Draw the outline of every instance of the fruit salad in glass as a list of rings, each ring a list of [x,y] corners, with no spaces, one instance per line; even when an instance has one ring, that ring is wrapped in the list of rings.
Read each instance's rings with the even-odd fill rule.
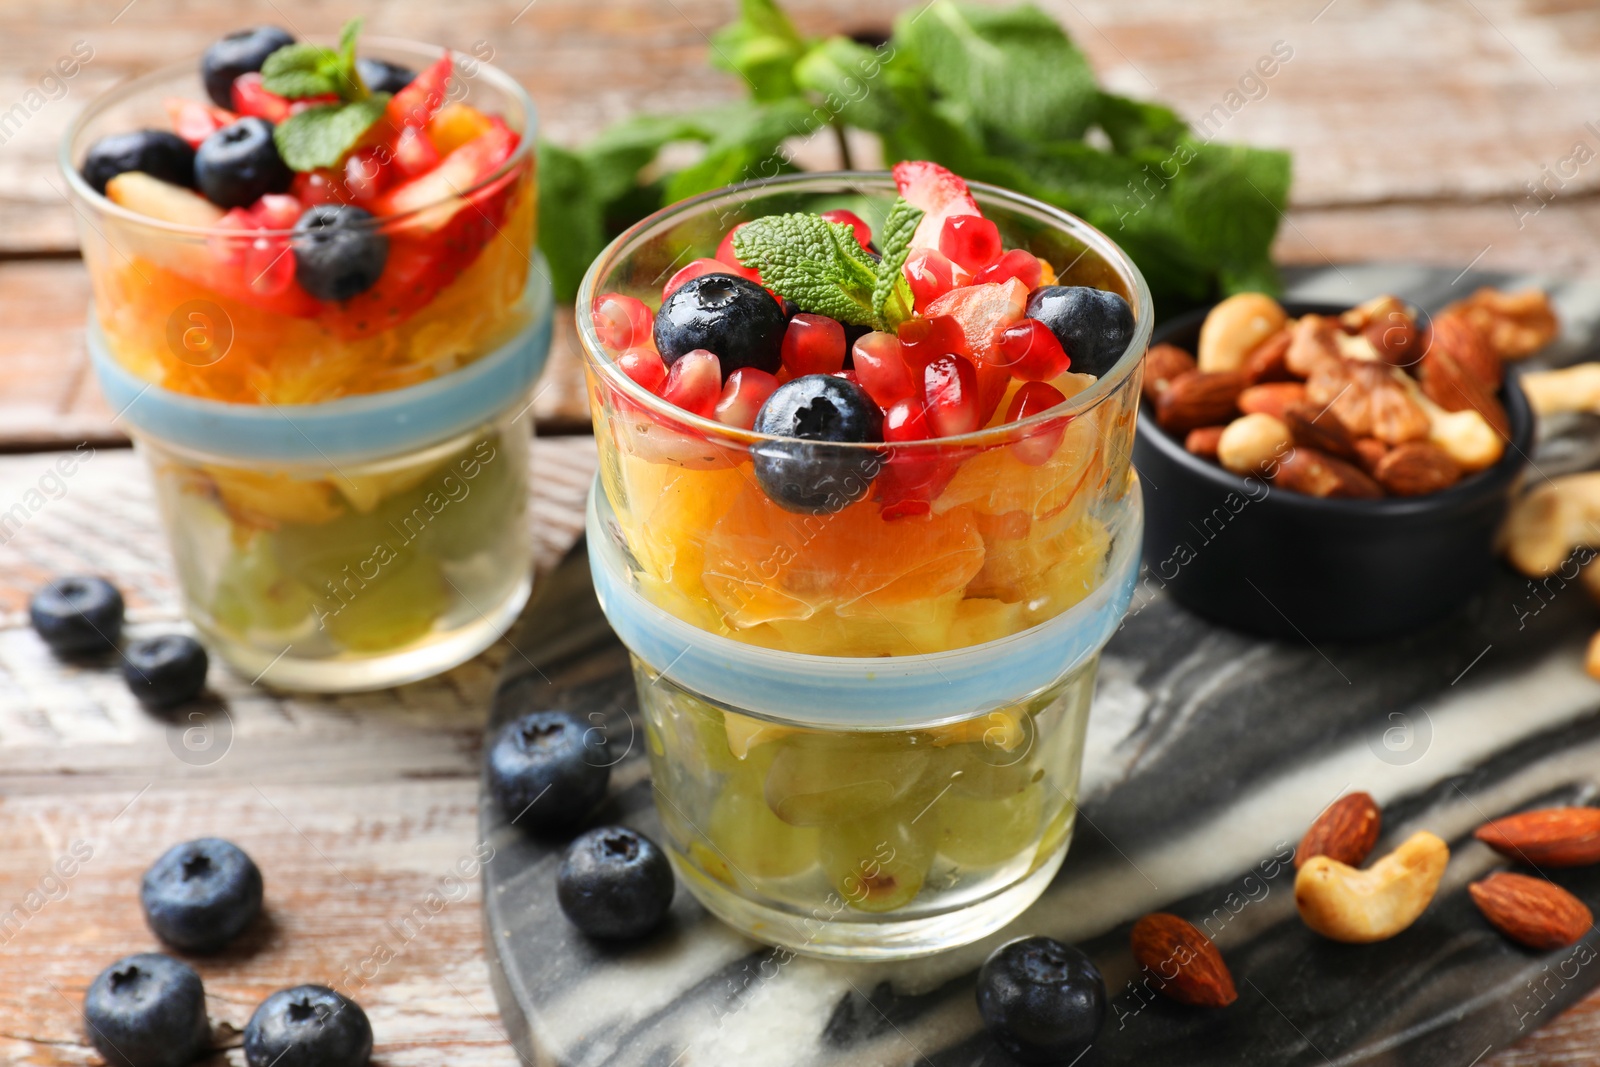
[[[243,30],[216,41],[199,61],[161,69],[113,91],[87,108],[61,146],[94,293],[88,342],[104,389],[151,463],[191,616],[228,662],[250,676],[293,688],[362,689],[435,672],[479,650],[507,623],[528,593],[526,391],[544,356],[549,331],[547,282],[536,265],[532,103],[505,74],[442,47],[359,39],[356,21],[331,45],[302,42],[275,26]]]
[[[803,952],[868,957],[931,952],[996,929],[1037,896],[1061,862],[1072,825],[1082,740],[1099,648],[1121,620],[1136,568],[1142,511],[1129,460],[1141,360],[1151,325],[1150,299],[1136,268],[1109,240],[1076,218],[1012,193],[974,185],[932,163],[902,162],[891,175],[804,176],[742,186],[667,209],[624,234],[592,267],[579,298],[602,470],[591,508],[591,562],[605,612],[634,656],[661,814],[676,861],[699,898],[742,930]]]

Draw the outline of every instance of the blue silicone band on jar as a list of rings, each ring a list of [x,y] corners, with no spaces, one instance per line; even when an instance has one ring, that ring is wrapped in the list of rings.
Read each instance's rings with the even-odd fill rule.
[[[899,729],[940,725],[1013,704],[1042,690],[1098,653],[1119,627],[1132,598],[1140,563],[1143,519],[1142,495],[1135,479],[1113,532],[1105,579],[1088,597],[1062,614],[1016,634],[975,646],[925,655],[872,658],[831,657],[775,651],[695,628],[647,600],[630,579],[613,514],[597,479],[586,507],[588,556],[596,594],[611,626],[634,655],[684,689],[741,712],[795,726],[854,729]]]
[[[95,372],[112,411],[134,431],[174,447],[241,462],[322,465],[375,459],[416,449],[480,426],[523,398],[545,365],[552,337],[553,295],[542,256],[530,272],[526,295],[531,312],[529,324],[500,347],[456,371],[413,386],[319,403],[289,405],[228,403],[173,392],[137,377],[112,356],[92,305],[88,317],[87,342]]]

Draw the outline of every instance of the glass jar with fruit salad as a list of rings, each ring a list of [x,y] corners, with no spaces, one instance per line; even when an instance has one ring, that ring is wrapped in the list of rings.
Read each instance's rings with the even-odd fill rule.
[[[98,377],[117,417],[149,459],[190,617],[225,660],[246,677],[287,688],[333,691],[385,686],[443,671],[486,647],[510,624],[530,591],[528,522],[529,394],[547,353],[552,319],[548,280],[535,251],[534,110],[524,91],[504,73],[446,48],[359,37],[353,22],[335,45],[308,44],[267,26],[217,40],[200,60],[160,69],[115,89],[86,108],[60,147],[94,295],[87,340]]]
[[[1122,620],[1136,575],[1143,515],[1130,457],[1142,359],[1153,321],[1149,291],[1134,264],[1105,236],[1073,216],[1002,189],[969,185],[941,167],[911,161],[886,174],[800,175],[740,186],[667,208],[624,233],[591,267],[577,300],[602,466],[588,515],[591,565],[602,607],[633,656],[659,811],[676,867],[704,905],[746,934],[804,953],[867,959],[919,955],[971,941],[1007,923],[1040,894],[1062,862],[1074,823],[1082,746],[1099,651]]]

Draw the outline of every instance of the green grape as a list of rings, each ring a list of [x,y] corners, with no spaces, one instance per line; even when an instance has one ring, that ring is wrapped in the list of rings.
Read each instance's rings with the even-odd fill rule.
[[[495,549],[507,536],[527,536],[518,519],[526,509],[526,483],[514,476],[514,465],[507,451],[510,446],[502,436],[492,436],[470,445],[433,473],[419,486],[425,507],[438,506],[441,500],[446,501],[429,526],[429,547],[443,558],[457,560]]]
[[[937,816],[939,829],[938,852],[961,866],[988,867],[1011,860],[1032,846],[1039,835],[1044,804],[1044,783],[1035,783],[1022,791],[1000,799],[975,799],[952,791],[941,798],[933,814]]]
[[[977,743],[951,747],[953,764],[950,772],[951,792],[979,800],[995,800],[1017,795],[1043,778],[1043,772],[1026,748],[1010,751]]]
[[[213,597],[212,614],[220,624],[237,633],[244,634],[254,630],[283,631],[295,628],[312,617],[312,595],[305,585],[282,571],[268,542],[269,534],[260,534],[252,538],[247,548],[230,554],[223,566]]]
[[[907,804],[822,830],[821,862],[838,894],[855,909],[870,912],[890,911],[908,904],[920,891],[933,858],[938,826],[933,814],[926,814]]]
[[[1055,799],[1063,800],[1047,822],[1036,850],[1030,870],[1035,870],[1054,857],[1055,853],[1064,846],[1073,828],[1076,809],[1076,804],[1064,801],[1057,793]]]
[[[398,648],[424,636],[447,605],[446,588],[436,563],[426,556],[410,553],[397,556],[379,570],[376,578],[367,582],[336,608],[320,618],[335,642],[357,652],[378,652]]]
[[[929,749],[908,747],[905,735],[837,734],[807,733],[794,735],[775,743],[776,754],[765,782],[765,798],[774,813],[785,822],[799,826],[821,825],[855,819],[880,811],[910,796],[933,762]]]
[[[760,778],[747,772],[729,775],[712,808],[707,833],[719,856],[738,874],[752,880],[788,878],[807,870],[817,862],[820,833],[815,827],[794,827],[775,816],[762,798]]]
[[[382,561],[403,552],[404,539],[388,526],[383,516],[377,512],[367,514],[351,511],[329,522],[315,525],[286,524],[271,536],[277,559],[283,570],[310,588],[325,612],[337,609],[341,594],[352,595],[379,568],[393,565]]]

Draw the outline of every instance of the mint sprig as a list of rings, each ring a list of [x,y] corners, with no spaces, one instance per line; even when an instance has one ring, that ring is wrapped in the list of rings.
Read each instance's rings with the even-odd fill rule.
[[[283,47],[269,55],[262,68],[263,89],[288,99],[297,100],[335,95],[340,103],[321,104],[296,113],[275,127],[274,140],[281,157],[292,169],[303,172],[337,165],[384,113],[390,94],[369,92],[356,67],[356,44],[363,21],[357,17],[344,25],[337,50],[302,42]]]
[[[855,232],[849,224],[830,222],[815,214],[797,213],[764,217],[741,227],[734,235],[734,251],[741,264],[759,271],[764,284],[795,303],[803,311],[828,316],[844,323],[892,333],[911,313],[911,295],[901,271],[909,251],[909,241],[923,212],[898,199],[885,226],[883,256],[876,264],[856,239]]]

